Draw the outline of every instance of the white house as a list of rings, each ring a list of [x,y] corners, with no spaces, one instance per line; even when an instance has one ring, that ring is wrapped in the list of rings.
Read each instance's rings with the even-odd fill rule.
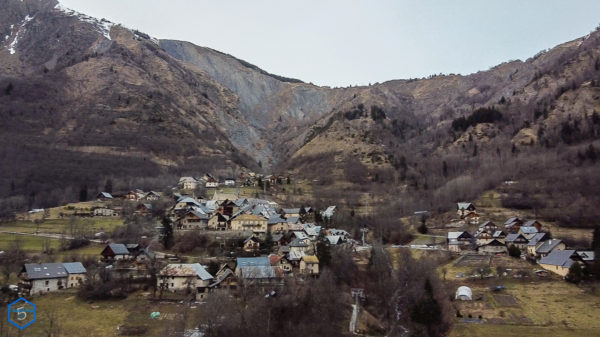
[[[214,276],[207,272],[203,266],[198,263],[193,264],[169,264],[160,271],[157,280],[157,286],[161,289],[165,289],[173,292],[186,290],[195,291],[201,299]]]

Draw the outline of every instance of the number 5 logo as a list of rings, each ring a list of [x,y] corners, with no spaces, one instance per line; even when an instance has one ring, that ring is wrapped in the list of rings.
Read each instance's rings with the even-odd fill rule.
[[[16,308],[17,318],[17,320],[22,321],[26,319],[27,318],[27,314],[24,309],[24,307],[18,307],[20,308]]]

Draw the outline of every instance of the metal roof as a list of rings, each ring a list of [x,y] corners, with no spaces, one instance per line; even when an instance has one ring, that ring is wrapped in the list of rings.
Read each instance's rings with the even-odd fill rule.
[[[539,264],[545,264],[564,267],[565,268],[569,268],[575,262],[571,258],[572,255],[575,254],[575,250],[554,250],[547,256],[540,259]]]
[[[85,268],[82,264],[81,262],[72,262],[68,263],[63,263],[63,265],[68,274],[77,274],[86,273],[86,269]]]
[[[129,255],[130,253],[126,246],[124,244],[112,243],[108,245],[115,255]]]
[[[472,203],[466,202],[459,202],[458,204],[457,202],[458,209],[461,210],[466,210],[470,205],[471,207]]]
[[[300,208],[283,208],[282,211],[286,214],[299,214],[300,212]]]
[[[521,233],[526,234],[531,234],[538,233],[538,231],[536,227],[530,226],[521,226],[519,230]]]
[[[160,275],[167,276],[178,276],[183,277],[192,276],[196,276],[203,280],[209,280],[214,279],[212,275],[206,271],[204,267],[198,263],[192,264],[169,264],[161,270]]]
[[[545,238],[546,234],[547,233],[536,233],[530,240],[528,244],[528,246],[534,246],[536,245]]]
[[[551,252],[563,241],[559,239],[553,239],[546,241],[535,250],[539,254],[546,254]]]
[[[275,270],[272,266],[268,265],[269,266],[251,266],[239,267],[241,277],[247,279],[253,279],[276,278]]]
[[[67,277],[68,275],[63,263],[49,263],[37,264],[25,264],[24,267],[27,274],[27,278],[31,280],[38,279],[63,278]]]
[[[237,260],[237,267],[259,266],[270,266],[270,262],[268,257],[250,257],[246,258],[238,257]]]

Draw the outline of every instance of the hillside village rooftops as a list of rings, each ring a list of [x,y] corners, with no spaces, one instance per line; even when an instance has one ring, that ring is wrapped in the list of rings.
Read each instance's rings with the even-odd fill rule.
[[[526,234],[533,234],[538,233],[538,231],[536,227],[530,226],[524,226],[526,225],[520,227],[520,229],[521,233]]]
[[[318,258],[316,256],[312,255],[306,255],[302,257],[302,260],[306,263],[314,264],[318,264],[319,262]]]
[[[281,210],[286,214],[299,214],[300,212],[300,208],[285,208]]]
[[[129,255],[130,253],[126,245],[117,243],[112,243],[107,246],[112,250],[112,252],[116,255]]]
[[[285,218],[284,220],[280,215],[274,215],[269,218],[267,223],[270,225],[275,224],[281,223],[285,223],[287,222]]]
[[[505,240],[507,243],[510,242],[514,242],[519,240],[523,241],[527,241],[527,240],[523,235],[516,233],[512,233],[507,235]]]

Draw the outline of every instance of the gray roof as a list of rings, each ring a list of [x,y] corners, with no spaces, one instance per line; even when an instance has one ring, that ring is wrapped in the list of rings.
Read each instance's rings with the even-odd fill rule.
[[[214,279],[212,275],[206,271],[204,267],[198,263],[192,264],[169,264],[161,270],[160,275],[169,276],[178,276],[182,277],[191,276],[196,276],[203,280],[209,280]]]
[[[498,230],[494,232],[493,235],[494,238],[497,238],[504,234],[505,236],[505,233],[503,231],[499,230]]]
[[[564,267],[564,268],[568,268],[575,262],[571,258],[572,255],[575,254],[575,250],[554,250],[547,256],[540,259],[539,264],[545,264]]]
[[[517,217],[512,217],[508,219],[507,220],[504,224],[505,225],[510,225],[516,221],[521,220]]]
[[[112,243],[108,245],[115,255],[129,255],[130,253],[126,246],[124,244]]]
[[[290,217],[286,219],[287,222],[293,224],[298,223],[300,219],[299,217],[295,216],[291,217]]]
[[[324,237],[328,240],[329,243],[334,245],[337,244],[341,243],[342,239],[342,236],[336,235],[328,235]]]
[[[237,267],[259,266],[270,266],[270,261],[268,257],[247,257],[249,258],[238,257],[237,260]]]
[[[551,252],[561,243],[562,243],[562,240],[558,239],[553,239],[546,241],[535,250],[539,254],[547,254]]]
[[[24,268],[27,274],[27,278],[31,280],[38,279],[63,278],[66,278],[68,275],[63,263],[49,263],[37,264],[25,264]]]
[[[458,205],[457,206],[459,210],[466,210],[470,205],[471,207],[472,203],[466,202],[460,202],[456,204]]]
[[[507,235],[505,240],[508,244],[508,242],[513,242],[519,239],[519,237],[523,239],[523,240],[527,240],[523,235],[516,233],[512,233]]]
[[[253,279],[276,278],[275,270],[272,266],[268,265],[269,266],[249,266],[239,267],[241,277],[247,279]]]
[[[536,233],[530,240],[528,244],[528,246],[535,246],[546,237],[546,233]]]
[[[279,215],[273,215],[275,216],[271,216],[268,220],[268,224],[272,224],[285,223],[286,221],[286,219],[284,219]]]
[[[72,262],[68,263],[63,263],[63,265],[68,274],[75,274],[86,273],[86,269],[85,268],[82,264],[81,262]]]
[[[303,241],[298,238],[296,238],[288,245],[291,247],[308,247],[308,244],[307,244]]]
[[[540,223],[536,220],[530,220],[526,222],[522,225],[524,226],[528,226],[527,227],[531,226],[535,226],[533,225],[537,222]]]
[[[285,208],[281,210],[286,214],[299,214],[300,212],[300,208]]]
[[[595,252],[593,251],[577,251],[577,254],[581,257],[583,261],[594,261],[595,259]]]
[[[536,227],[531,226],[527,226],[523,225],[525,226],[521,226],[519,230],[520,230],[521,233],[526,234],[531,234],[538,233],[538,231]]]
[[[100,197],[105,198],[111,199],[113,198],[111,194],[107,192],[100,192],[99,195]]]

